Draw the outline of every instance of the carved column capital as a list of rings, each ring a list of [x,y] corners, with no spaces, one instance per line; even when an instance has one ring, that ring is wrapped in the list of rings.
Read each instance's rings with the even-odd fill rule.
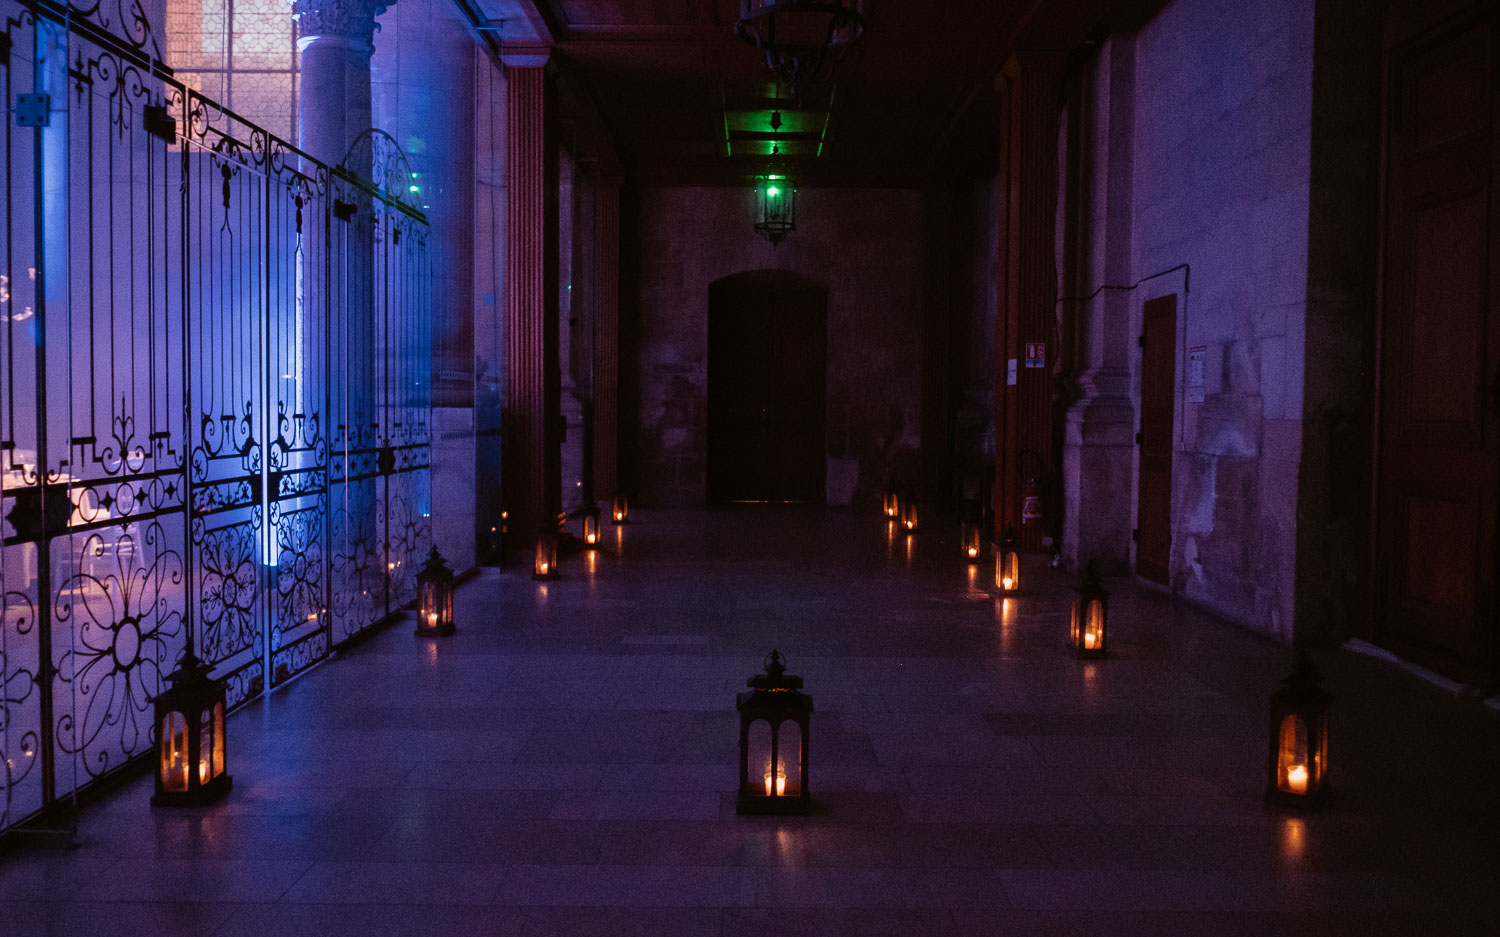
[[[299,49],[318,39],[344,40],[352,47],[364,51],[373,51],[373,34],[380,28],[375,19],[393,4],[396,0],[294,0],[292,17],[299,23]]]

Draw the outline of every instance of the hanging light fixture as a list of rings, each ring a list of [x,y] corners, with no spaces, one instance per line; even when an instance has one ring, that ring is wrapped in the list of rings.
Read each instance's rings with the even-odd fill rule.
[[[806,81],[814,79],[831,63],[830,53],[837,54],[860,39],[864,30],[864,0],[740,0],[741,14],[735,25],[735,34],[762,52],[766,63],[781,84],[795,95]]]
[[[773,173],[757,178],[757,222],[754,229],[775,246],[796,228],[795,219],[796,188],[787,180],[786,175]]]

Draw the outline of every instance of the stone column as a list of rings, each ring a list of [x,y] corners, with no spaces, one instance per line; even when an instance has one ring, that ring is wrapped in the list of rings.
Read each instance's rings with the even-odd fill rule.
[[[1063,475],[1067,501],[1063,518],[1063,552],[1071,564],[1096,561],[1100,573],[1127,573],[1130,559],[1130,522],[1135,495],[1133,477],[1135,410],[1130,394],[1130,360],[1137,347],[1130,329],[1138,293],[1106,288],[1091,299],[1085,299],[1102,286],[1124,286],[1132,283],[1133,134],[1134,45],[1130,38],[1115,36],[1103,48],[1073,105],[1080,112],[1069,116],[1077,130],[1070,144],[1091,171],[1079,173],[1070,199],[1078,200],[1076,245],[1072,245],[1077,268],[1068,291],[1086,297],[1070,303],[1077,322],[1077,396],[1066,416]]]
[[[1057,520],[1055,516],[1022,525],[1022,483],[1042,465],[1043,507],[1056,514],[1058,476],[1054,447],[1054,413],[1052,369],[1058,351],[1055,330],[1057,161],[1059,98],[1064,55],[1050,52],[1024,52],[1013,55],[1004,69],[1003,171],[1005,175],[1005,209],[1001,216],[1001,316],[996,337],[996,425],[997,441],[995,514],[998,531],[1014,524],[1024,549],[1039,550]],[[1028,368],[1025,352],[1028,343],[1044,343],[1044,366]],[[1016,361],[1016,385],[1008,383],[1008,362]]]
[[[544,56],[528,56],[514,64],[506,62],[505,202],[506,208],[504,287],[505,345],[505,453],[504,496],[514,543],[529,546],[544,524],[553,524],[560,507],[560,374],[558,356],[559,190],[555,87]]]
[[[340,163],[356,136],[372,126],[370,63],[377,17],[395,0],[295,0],[293,17],[298,21],[300,35],[297,44],[301,54],[298,111],[298,146],[306,152],[331,166]]]
[[[603,175],[595,182],[593,300],[594,315],[593,330],[593,483],[595,498],[610,499],[618,486],[618,388],[619,352],[618,329],[619,289],[619,209],[620,177]]]

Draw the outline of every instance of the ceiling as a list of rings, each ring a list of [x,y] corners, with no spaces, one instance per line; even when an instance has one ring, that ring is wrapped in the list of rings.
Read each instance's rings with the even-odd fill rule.
[[[914,186],[948,168],[982,166],[992,159],[995,115],[994,80],[1009,52],[1016,49],[1071,50],[1091,35],[1140,25],[1163,0],[865,0],[865,38],[839,61],[830,80],[808,84],[798,101],[779,91],[759,52],[733,34],[741,0],[458,0],[507,58],[552,50],[560,64],[563,143],[575,154],[643,183],[732,186],[769,170],[773,145],[780,153],[782,168],[802,184]],[[779,128],[771,128],[772,114],[780,114]]]

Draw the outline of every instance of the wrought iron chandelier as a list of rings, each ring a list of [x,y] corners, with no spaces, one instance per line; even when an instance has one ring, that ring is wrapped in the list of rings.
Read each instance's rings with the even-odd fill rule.
[[[819,74],[829,62],[829,52],[837,53],[860,39],[864,30],[863,0],[741,0],[741,14],[735,25],[736,35],[762,51],[766,64],[789,91],[796,95],[804,82]]]

